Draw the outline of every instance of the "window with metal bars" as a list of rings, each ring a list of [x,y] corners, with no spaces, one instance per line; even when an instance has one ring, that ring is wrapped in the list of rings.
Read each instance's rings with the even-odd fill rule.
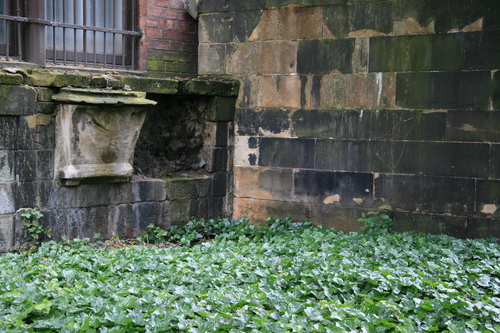
[[[35,63],[45,66],[69,66],[126,69],[135,69],[137,60],[137,45],[141,34],[138,30],[137,14],[137,0],[0,0],[0,55],[5,61],[14,60]]]

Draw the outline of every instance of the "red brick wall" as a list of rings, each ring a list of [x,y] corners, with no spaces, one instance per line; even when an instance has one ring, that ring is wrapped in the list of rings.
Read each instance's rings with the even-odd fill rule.
[[[197,67],[198,29],[197,22],[187,13],[187,0],[139,0],[140,7],[139,18],[140,27],[144,34],[140,44],[139,65],[139,69],[147,71],[153,76],[193,75],[197,75]]]

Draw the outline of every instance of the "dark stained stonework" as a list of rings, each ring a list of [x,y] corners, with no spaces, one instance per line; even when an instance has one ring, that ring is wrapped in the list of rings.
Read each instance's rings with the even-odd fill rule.
[[[228,12],[223,12],[225,13],[209,14],[204,15],[202,22],[202,28],[205,27],[206,39],[215,42],[227,42],[232,41],[233,35],[233,31],[234,13]],[[201,38],[203,41],[203,34]]]
[[[299,45],[297,59],[297,70],[299,74],[307,74],[311,73],[320,74],[326,74],[335,69],[343,73],[347,73],[352,72],[352,54],[354,50],[354,39],[340,39],[336,40],[326,39],[320,40],[303,40],[299,41]]]
[[[462,32],[450,34],[400,36],[388,37],[375,37],[370,39],[370,72],[425,71],[478,70],[495,69],[500,67],[500,47],[495,42],[499,37],[500,32],[496,31],[489,32]]]
[[[440,215],[432,214],[412,213],[396,211],[393,215],[394,225],[394,230],[399,232],[414,231],[432,234],[443,234],[455,237],[464,238],[468,237],[468,218],[465,216],[460,216]]]
[[[381,207],[397,207],[405,211],[435,214],[446,214],[467,216],[474,213],[475,182],[473,179],[419,176],[387,175],[380,175],[375,181],[375,191],[374,195],[375,205]]]
[[[479,70],[484,69],[496,69],[500,68],[500,46],[497,41],[500,39],[500,31],[486,31],[484,32],[479,32],[465,33],[465,43],[464,48],[465,52],[464,57],[464,68],[473,70],[475,69]]]
[[[280,133],[290,131],[290,122],[289,118],[290,112],[282,109],[265,109],[261,110],[245,109],[240,109],[236,114],[236,118],[237,134],[240,135],[251,136],[262,135],[265,133],[279,134]]]
[[[325,23],[330,29],[334,35],[340,38],[345,37],[351,32],[359,30],[368,29],[383,33],[389,33],[392,28],[392,3],[389,1],[380,1],[382,2],[364,3],[354,3],[347,5],[343,5],[325,6],[323,10]]]
[[[2,85],[0,88],[0,98],[2,102],[0,106],[0,115],[32,115],[34,111],[36,99],[36,91],[32,87],[10,86],[6,85]],[[13,97],[17,95],[17,98]]]
[[[447,125],[448,125],[446,137],[448,141],[460,141],[483,142],[500,142],[500,112],[496,111],[478,111],[456,110],[452,110],[447,113]]]
[[[372,122],[373,130],[372,140],[399,140],[422,141],[444,141],[446,133],[446,125],[447,113],[443,112],[426,112],[418,110],[414,111],[402,110],[378,110],[373,112]]]
[[[387,140],[434,141],[445,141],[446,132],[447,112],[432,112],[428,113],[420,111],[398,110],[317,110],[305,110],[301,109],[293,113],[292,120],[293,135],[304,138],[329,138],[344,139]]]
[[[227,122],[222,122],[224,123],[217,123],[216,126],[215,140],[214,145],[217,147],[227,147],[229,144],[228,140],[229,138],[229,128]]]
[[[23,182],[30,181],[35,181],[37,177],[36,172],[37,161],[35,151],[18,151],[16,154],[16,168],[19,180],[19,181]]]
[[[134,168],[140,173],[152,177],[161,177],[170,172],[192,169],[201,163],[200,153],[204,142],[205,124],[203,120],[203,115],[209,102],[201,100],[199,104],[191,102],[189,98],[178,98],[154,95],[150,98],[155,98],[159,101],[158,105],[149,111],[136,146],[134,162]]]
[[[259,159],[258,164],[259,166],[304,168],[312,168],[314,164],[314,140],[302,139],[286,139],[262,138],[259,145]]]
[[[311,208],[311,220],[316,223],[345,232],[358,231],[363,227],[364,223],[357,221],[362,215],[363,213],[367,213],[371,210],[365,208],[351,207],[345,207],[337,205],[323,205],[325,204],[317,205],[315,204],[310,206]],[[322,221],[320,223],[314,221]]]
[[[18,149],[18,137],[17,135],[19,126],[18,125],[19,121],[19,117],[11,116],[0,116],[0,129],[1,133],[0,138],[0,149]]]
[[[37,150],[36,153],[36,165],[37,171],[36,179],[41,180],[52,180],[54,173],[54,166],[53,164],[54,154],[53,150]]]
[[[294,174],[294,196],[302,202],[318,204],[335,204],[343,206],[362,207],[372,207],[373,174],[341,172],[335,172],[308,170],[302,170]]]
[[[399,71],[403,70],[414,71],[453,70],[458,70],[463,68],[464,54],[464,33],[459,33],[455,34],[427,35],[403,36],[389,39],[398,46],[403,43],[407,45],[404,50],[394,49],[399,52],[389,56],[389,62],[386,67],[378,68],[374,66],[370,66],[371,71]],[[372,58],[382,57],[386,57],[386,52],[377,52],[377,55]],[[405,68],[398,68],[393,65],[402,63]],[[393,67],[390,61],[392,57],[404,57],[401,59],[396,59],[392,61]],[[388,45],[388,55],[394,50]],[[449,51],[452,56],[442,56]],[[375,38],[379,41],[384,38]]]
[[[29,207],[33,207],[37,206],[38,202],[37,203],[38,184],[35,182],[18,182],[13,188],[15,198],[16,202],[16,209],[24,208]]]
[[[470,177],[487,177],[489,170],[489,146],[485,144],[471,144],[428,142],[360,141],[344,140],[318,140],[316,148],[315,168],[327,170],[348,170],[362,172],[398,173]]]
[[[207,1],[202,1],[200,4],[199,11],[202,13],[218,12],[222,12],[232,10],[234,9],[234,1],[232,0],[221,0],[223,1],[215,0],[205,0]]]
[[[407,108],[428,109],[477,109],[486,110],[489,106],[489,99],[491,88],[491,73],[488,71],[475,71],[473,72],[443,72],[421,73],[401,73],[397,75],[397,89],[396,102],[398,106]]]
[[[211,173],[215,172],[228,171],[227,169],[229,154],[228,148],[224,147],[223,148],[219,147],[215,147],[212,151],[211,156],[209,156],[205,168],[206,171]]]
[[[218,96],[209,100],[207,109],[205,112],[204,117],[206,120],[218,122],[229,122],[234,120],[235,106],[235,98],[231,97],[222,97]]]
[[[435,21],[435,28],[437,33],[443,33],[453,29],[460,29],[482,17],[486,16],[485,24],[489,29],[494,28],[498,28],[498,19],[490,12],[496,10],[498,14],[498,2],[494,1],[470,0],[445,0],[441,1],[425,0],[420,1],[394,0],[393,4],[394,8],[394,20],[400,20],[409,17],[416,19],[423,26],[427,26],[431,21]]]
[[[490,157],[490,178],[495,179],[500,179],[500,144],[493,144],[492,146],[491,144]]]
[[[472,217],[468,222],[468,230],[467,237],[472,238],[485,238],[493,236],[498,238],[498,236],[500,233],[500,219],[489,218],[477,217]]]
[[[499,17],[500,2],[495,0],[328,0],[293,0],[226,1],[202,0],[200,20],[208,26],[199,48],[205,52],[200,61],[207,66],[204,74],[236,75],[240,80],[241,87],[236,110],[236,146],[234,154],[239,170],[235,175],[234,216],[255,218],[258,224],[271,213],[282,214],[293,211],[301,216],[310,216],[318,223],[347,231],[360,230],[356,220],[363,212],[385,208],[392,210],[396,230],[412,230],[469,237],[498,232],[492,221],[498,221],[492,189],[500,178],[500,147],[499,140],[500,80]],[[237,13],[260,20],[251,32],[246,22],[235,22]],[[373,184],[367,197],[353,184],[367,184],[371,180]],[[275,181],[258,181],[257,175],[268,175],[272,173]],[[340,188],[341,179],[351,185]],[[290,171],[294,180],[290,186]],[[268,184],[275,184],[274,192]],[[221,26],[233,31],[222,31]]]
[[[495,110],[500,110],[500,71],[496,71],[493,75],[493,82],[492,105]]]
[[[500,218],[500,180],[477,180],[477,186],[476,207],[477,213],[483,216],[487,216],[496,218]]]
[[[292,117],[293,131],[295,136],[305,138],[328,138],[332,137],[342,139],[370,139],[372,131],[372,113],[368,111],[364,112],[359,110],[306,110],[302,109],[294,112]]]
[[[374,37],[369,39],[369,51],[371,55],[369,65],[369,72],[393,72],[406,71],[410,68],[408,61],[408,36],[385,36],[383,37]]]

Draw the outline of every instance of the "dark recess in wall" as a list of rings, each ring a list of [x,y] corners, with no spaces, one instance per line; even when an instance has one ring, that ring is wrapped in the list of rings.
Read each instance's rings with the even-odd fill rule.
[[[176,97],[150,94],[148,98],[158,101],[158,105],[149,111],[135,149],[134,168],[135,172],[148,177],[163,178],[167,174],[172,172],[198,170],[202,167],[200,153],[206,137],[205,132],[205,122],[203,116],[208,104],[208,99],[203,97],[197,98],[180,96]]]

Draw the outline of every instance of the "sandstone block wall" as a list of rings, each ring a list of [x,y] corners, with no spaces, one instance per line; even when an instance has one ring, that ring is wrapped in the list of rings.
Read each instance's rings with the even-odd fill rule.
[[[291,214],[296,219],[311,219],[317,223],[347,231],[359,229],[355,221],[363,212],[384,209],[392,210],[396,230],[415,230],[464,237],[500,236],[500,43],[500,3],[496,0],[448,0],[444,1],[382,0],[281,0],[237,1],[203,0],[199,5],[199,73],[205,75],[230,75],[242,81],[236,112],[234,165],[235,169],[234,218],[248,217],[257,223],[271,215],[279,219]]]

